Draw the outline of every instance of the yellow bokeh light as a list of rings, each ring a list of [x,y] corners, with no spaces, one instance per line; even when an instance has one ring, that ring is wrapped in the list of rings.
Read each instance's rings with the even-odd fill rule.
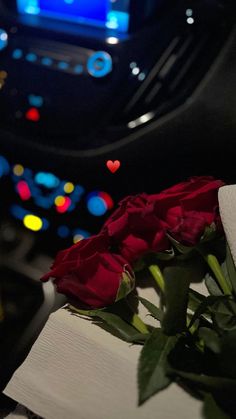
[[[7,73],[7,72],[3,70],[1,71],[0,72],[0,79],[6,79],[8,74]]]
[[[41,230],[43,226],[43,222],[41,218],[37,216],[30,214],[28,214],[24,217],[23,222],[24,226],[29,229],[33,231],[39,231]]]
[[[20,164],[16,164],[13,168],[13,172],[16,176],[20,176],[23,175],[24,171],[24,167]]]
[[[65,193],[69,193],[68,194],[73,192],[75,187],[74,187],[73,183],[69,182],[68,182],[64,185],[64,189]]]
[[[56,197],[54,202],[56,206],[60,206],[59,207],[64,205],[66,200],[64,196],[58,196]]]
[[[84,237],[80,234],[76,234],[73,238],[73,243],[75,244],[84,239]]]

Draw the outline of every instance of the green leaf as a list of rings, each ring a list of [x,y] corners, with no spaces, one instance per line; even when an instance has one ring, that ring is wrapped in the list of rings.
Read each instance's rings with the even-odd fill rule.
[[[215,301],[211,308],[213,321],[217,326],[220,329],[224,332],[236,329],[236,303],[232,300],[229,298],[227,299],[220,299]]]
[[[207,347],[213,352],[217,354],[218,352],[219,354],[221,349],[220,340],[216,332],[210,328],[202,327],[199,329],[199,336],[204,342]]]
[[[135,277],[133,271],[132,273],[128,270],[126,265],[124,265],[122,274],[121,279],[120,285],[116,296],[116,301],[118,301],[126,297],[133,289],[135,285]]]
[[[236,292],[236,267],[235,267],[231,252],[228,243],[226,246],[226,263],[228,274],[232,287],[234,291],[235,294]]]
[[[217,296],[222,296],[223,294],[215,279],[213,278],[208,274],[205,277],[205,284],[210,295]]]
[[[198,292],[190,288],[189,291],[189,297],[188,304],[188,308],[194,312],[196,311],[196,310],[203,301],[205,301],[206,297]]]
[[[171,236],[172,235],[168,234],[167,235],[170,241],[173,245],[178,251],[179,253],[183,254],[187,254],[191,253],[194,249],[194,247],[190,246],[186,246],[182,244]]]
[[[197,259],[194,258],[187,261],[181,262],[176,266],[172,266],[165,268],[163,273],[165,278],[165,287],[166,309],[162,324],[164,332],[169,335],[173,335],[186,329],[186,315],[189,295],[189,288],[190,282],[198,280],[202,278],[202,273],[201,266],[196,263]]]
[[[162,310],[156,306],[155,305],[144,298],[143,297],[139,297],[138,299],[155,319],[159,321],[162,321],[163,317],[164,314]]]
[[[230,390],[234,389],[236,392],[236,380],[229,378],[222,377],[216,376],[210,376],[203,374],[197,374],[189,372],[178,370],[173,368],[169,368],[166,372],[171,376],[174,376],[182,378],[188,381],[198,385],[201,388],[211,390],[211,391],[219,389],[225,390],[230,389]]]
[[[207,393],[205,396],[204,401],[203,411],[203,415],[205,419],[230,419],[230,416],[229,416],[219,407],[211,394]]]
[[[236,365],[235,361],[236,347],[236,330],[233,330],[229,332],[225,332],[221,339],[221,352],[218,360],[221,373],[229,377],[236,379]]]
[[[174,249],[172,248],[169,250],[164,251],[166,252],[161,252],[155,253],[155,258],[157,258],[157,260],[165,261],[169,261],[174,258],[175,254]]]
[[[120,338],[128,342],[145,341],[148,335],[137,333],[137,330],[122,319],[119,315],[111,313],[107,311],[103,310],[81,310],[69,305],[69,310],[76,315],[82,315],[94,318],[98,318],[104,321],[106,325],[107,325],[111,328],[110,331],[111,333],[116,332]]]
[[[188,327],[189,329],[193,325],[196,320],[200,318],[200,316],[211,313],[216,313],[218,310],[218,314],[220,312],[218,307],[214,306],[214,304],[218,304],[220,302],[224,302],[228,300],[232,297],[226,296],[219,297],[215,296],[207,296],[209,297],[205,297],[205,298],[201,304],[199,305],[194,313],[194,314]]]
[[[219,235],[218,231],[217,231],[215,223],[210,224],[212,225],[206,227],[203,235],[200,240],[200,243],[203,243],[211,241],[217,238]]]
[[[171,380],[166,374],[166,369],[168,366],[168,356],[170,352],[174,347],[179,338],[178,336],[168,337],[159,329],[155,329],[152,334],[146,342],[142,350],[139,361],[138,372],[139,400],[139,405],[143,404],[148,399],[153,395],[165,388],[170,384]]]

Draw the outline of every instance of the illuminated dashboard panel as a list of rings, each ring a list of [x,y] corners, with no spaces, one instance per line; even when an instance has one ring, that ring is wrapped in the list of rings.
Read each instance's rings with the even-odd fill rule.
[[[231,13],[226,6],[221,10],[215,1],[210,2],[187,0],[179,0],[170,8],[170,0],[90,0],[11,0],[0,0],[0,53],[1,57],[0,78],[0,103],[1,109],[0,128],[6,129],[34,144],[47,148],[81,151],[100,148],[122,140],[185,102],[206,72],[224,42],[231,27]],[[6,14],[1,20],[1,11]]]
[[[118,0],[114,1],[110,0],[50,0],[17,0],[18,11],[23,14],[37,15],[54,19],[64,20],[81,24],[107,28],[119,31],[120,32],[127,32],[129,25],[129,0]]]

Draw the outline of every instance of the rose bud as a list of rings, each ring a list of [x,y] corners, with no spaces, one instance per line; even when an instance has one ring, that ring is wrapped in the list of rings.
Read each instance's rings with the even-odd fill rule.
[[[122,256],[110,252],[108,246],[108,240],[104,233],[81,241],[66,250],[59,252],[52,266],[51,271],[42,278],[42,281],[46,281],[50,278],[54,278],[54,282],[58,292],[64,294],[78,307],[82,309],[94,309],[106,307],[125,297],[134,288],[134,276],[131,268],[127,262]]]
[[[148,195],[144,193],[136,196],[129,196],[120,202],[118,208],[110,217],[103,226],[102,231],[107,233],[111,239],[112,243],[118,247],[120,253],[131,263],[137,260],[145,254],[149,252],[161,252],[170,249],[170,244],[165,233],[164,225],[154,212],[154,205],[148,201]]]
[[[210,226],[219,231],[222,229],[219,213],[218,200],[218,189],[225,184],[220,180],[216,180],[212,177],[194,177],[185,182],[180,183],[158,194],[149,196],[149,201],[154,204],[155,212],[156,216],[164,223],[169,234],[177,241],[187,246],[193,246],[198,243],[201,238],[204,234],[206,227]]]

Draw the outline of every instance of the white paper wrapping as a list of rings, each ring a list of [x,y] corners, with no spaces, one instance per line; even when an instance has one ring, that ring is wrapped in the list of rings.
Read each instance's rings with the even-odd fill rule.
[[[113,336],[88,320],[73,316],[64,309],[61,309],[51,315],[47,323],[33,347],[26,360],[16,372],[6,388],[5,393],[41,416],[47,419],[156,419],[174,419],[177,415],[182,419],[198,419],[202,417],[201,412],[202,404],[174,384],[151,399],[141,407],[137,408],[137,366],[138,358],[141,347],[128,344]],[[153,298],[153,290],[145,290],[144,297],[150,298],[150,291]]]
[[[220,213],[224,229],[226,236],[231,252],[235,264],[236,266],[236,185],[227,185],[219,189],[219,199]]]

